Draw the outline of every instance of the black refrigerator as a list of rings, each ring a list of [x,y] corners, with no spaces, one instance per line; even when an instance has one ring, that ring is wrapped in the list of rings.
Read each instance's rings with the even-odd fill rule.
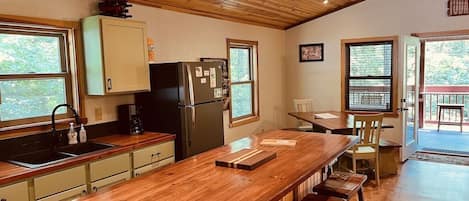
[[[180,160],[222,145],[224,144],[223,113],[222,74],[222,63],[216,62],[179,62],[175,63],[150,64],[151,92],[139,93],[135,96],[136,104],[142,107],[142,118],[144,130],[149,131],[169,133],[176,135],[175,146],[176,160]]]

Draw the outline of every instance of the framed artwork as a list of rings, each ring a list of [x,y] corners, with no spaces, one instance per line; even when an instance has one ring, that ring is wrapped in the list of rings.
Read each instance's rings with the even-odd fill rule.
[[[206,62],[219,61],[223,62],[222,71],[222,80],[223,78],[222,85],[222,91],[224,102],[224,110],[228,110],[230,107],[230,88],[229,71],[228,66],[227,64],[228,60],[224,58],[200,58],[201,63],[202,62]]]
[[[317,43],[315,44],[303,44],[299,46],[299,58],[300,62],[306,62],[319,61],[323,61],[324,59],[324,44],[322,43]]]

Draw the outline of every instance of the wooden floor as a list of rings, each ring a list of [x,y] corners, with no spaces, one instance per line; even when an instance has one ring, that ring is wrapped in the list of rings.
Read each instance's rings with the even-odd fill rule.
[[[409,160],[401,166],[399,175],[393,177],[383,178],[381,181],[381,186],[378,188],[374,186],[374,182],[367,182],[364,189],[365,197],[365,201],[465,201],[469,200],[469,166],[455,165],[422,161]],[[353,200],[353,201],[357,200],[356,196]]]

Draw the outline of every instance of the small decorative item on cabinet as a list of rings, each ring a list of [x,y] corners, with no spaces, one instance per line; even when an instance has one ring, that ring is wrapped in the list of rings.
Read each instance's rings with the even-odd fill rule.
[[[116,17],[125,18],[129,18],[133,16],[129,15],[128,16],[128,11],[127,7],[132,7],[132,5],[128,4],[128,0],[101,0],[98,5],[99,6],[100,14],[101,15]]]
[[[208,62],[219,61],[223,62],[222,71],[222,76],[223,80],[222,87],[222,91],[224,102],[224,107],[223,105],[224,110],[229,110],[230,106],[230,85],[231,83],[229,79],[229,70],[227,64],[228,60],[224,58],[200,58],[200,61],[203,62]]]
[[[148,58],[149,62],[154,62],[156,58],[155,57],[155,52],[156,48],[154,42],[154,40],[150,38],[147,38],[148,54]]]

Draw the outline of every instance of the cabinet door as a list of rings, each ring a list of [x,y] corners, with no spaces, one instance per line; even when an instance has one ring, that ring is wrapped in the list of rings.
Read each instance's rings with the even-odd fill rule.
[[[108,177],[124,172],[126,172],[130,170],[130,157],[128,153],[127,153],[115,156],[94,162],[90,163],[90,178],[91,182],[92,182]]]
[[[133,160],[134,168],[138,168],[146,165],[155,162],[174,156],[174,141],[169,141],[171,142],[167,142],[160,144],[148,147],[135,151],[133,155]]]
[[[150,89],[149,74],[148,53],[146,43],[146,28],[145,24],[141,22],[120,20],[104,18],[101,19],[102,33],[102,40],[105,71],[106,89],[107,93],[119,93],[126,92],[147,91]]]
[[[169,164],[170,164],[174,163],[175,159],[176,158],[173,157],[169,158],[156,162],[153,163],[136,169],[134,171],[134,177],[140,176],[141,175],[152,170],[157,169],[161,167],[163,167]]]
[[[43,176],[38,177],[34,179],[35,198],[38,199],[46,197],[55,194],[67,191],[83,185],[86,186],[86,182],[85,165],[76,167],[64,170]]]
[[[28,201],[29,199],[28,186],[26,181],[22,182],[6,186],[0,188],[0,200],[11,201]]]
[[[104,187],[110,186],[127,180],[130,179],[130,171],[129,171],[122,173],[109,177],[96,181],[91,183],[91,188],[92,192],[96,192],[100,189]]]
[[[38,201],[57,201],[72,200],[76,198],[86,194],[86,185],[82,185],[77,187],[76,187],[62,192],[45,197],[37,200]]]

